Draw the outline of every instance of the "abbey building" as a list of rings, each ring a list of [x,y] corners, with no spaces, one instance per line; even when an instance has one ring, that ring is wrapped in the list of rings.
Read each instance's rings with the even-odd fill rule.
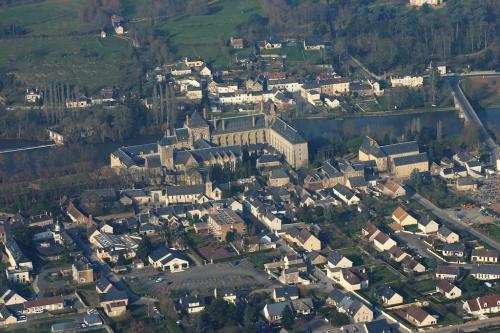
[[[200,168],[208,168],[214,165],[227,165],[234,167],[242,158],[242,146],[257,146],[268,145],[281,154],[292,168],[298,169],[308,167],[308,145],[306,140],[290,125],[281,118],[267,115],[262,113],[221,119],[206,120],[198,112],[194,112],[191,116],[187,116],[184,126],[168,133],[156,143],[125,147],[121,147],[111,154],[111,167],[120,170],[127,170],[137,182],[145,177],[161,177],[167,174],[185,178],[184,182],[197,184],[201,182]]]

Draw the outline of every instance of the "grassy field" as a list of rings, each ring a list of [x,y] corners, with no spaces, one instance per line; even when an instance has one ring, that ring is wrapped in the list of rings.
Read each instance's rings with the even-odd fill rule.
[[[130,57],[132,49],[128,42],[112,37],[102,40],[95,36],[82,36],[80,37],[52,37],[40,39],[18,40],[20,39],[0,40],[0,67],[9,67],[15,71],[19,79],[28,84],[39,86],[52,81],[68,82],[84,87],[96,89],[121,82],[132,68],[133,63]]]
[[[47,0],[32,4],[24,4],[0,8],[0,23],[5,24],[14,24],[28,30],[24,38],[0,39],[0,67],[7,68],[16,74],[20,80],[28,85],[42,86],[48,82],[55,81],[65,82],[89,89],[91,93],[104,86],[121,85],[125,82],[135,81],[135,77],[131,77],[141,66],[133,58],[134,51],[129,41],[113,37],[102,39],[98,37],[99,29],[80,22],[78,12],[85,0]],[[214,61],[219,64],[225,64],[235,52],[225,46],[237,26],[247,21],[251,15],[260,13],[259,0],[223,0],[210,6],[210,14],[201,16],[193,16],[183,15],[157,21],[157,28],[166,35],[172,48],[172,53],[177,57],[192,55],[198,55],[209,61]],[[134,1],[130,0],[125,2],[125,14],[128,19],[134,19],[136,8],[143,0]],[[147,20],[136,24],[148,24]],[[248,48],[240,52],[248,53]]]
[[[90,26],[82,25],[79,20],[78,15],[78,10],[85,0],[47,0],[33,4],[24,4],[0,9],[0,21],[3,25],[14,24],[22,27],[28,31],[28,35],[57,34],[73,32],[86,32],[92,29]]]
[[[158,24],[158,28],[166,33],[174,49],[174,53],[178,56],[200,56],[209,61],[214,61],[219,64],[223,64],[227,62],[229,54],[221,53],[222,47],[226,44],[238,25],[247,21],[252,14],[258,14],[261,10],[258,0],[223,0],[211,6],[210,14],[199,16],[192,16],[184,15],[163,20]]]

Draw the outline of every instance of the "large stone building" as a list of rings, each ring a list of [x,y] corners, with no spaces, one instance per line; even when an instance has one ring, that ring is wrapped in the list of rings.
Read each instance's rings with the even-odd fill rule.
[[[360,161],[375,161],[378,170],[382,172],[388,172],[397,177],[404,178],[408,178],[413,171],[425,172],[429,171],[429,167],[428,158],[426,153],[420,153],[418,145],[416,141],[405,142],[381,146],[373,139],[369,137],[366,137],[358,152],[358,157]]]
[[[127,170],[136,181],[152,181],[158,183],[165,177],[171,176],[180,177],[188,183],[200,183],[202,179],[197,170],[215,165],[229,165],[233,167],[242,159],[242,153],[241,146],[268,144],[281,153],[292,167],[297,169],[308,166],[308,148],[307,141],[292,127],[280,118],[261,114],[250,115],[219,119],[205,120],[199,113],[195,112],[187,117],[183,128],[174,129],[173,133],[169,133],[156,143],[125,147],[121,147],[111,154],[111,167],[121,170]]]

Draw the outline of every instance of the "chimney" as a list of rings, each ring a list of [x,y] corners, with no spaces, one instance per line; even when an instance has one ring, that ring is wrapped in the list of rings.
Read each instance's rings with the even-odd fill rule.
[[[254,114],[252,117],[252,127],[255,127],[256,125],[256,118]]]
[[[222,129],[224,132],[225,128],[225,120],[223,119],[221,119]]]

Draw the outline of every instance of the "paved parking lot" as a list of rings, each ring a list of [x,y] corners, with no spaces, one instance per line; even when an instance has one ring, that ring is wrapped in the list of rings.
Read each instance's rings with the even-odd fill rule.
[[[493,223],[496,219],[490,215],[485,215],[481,214],[479,206],[474,208],[466,209],[461,209],[458,211],[451,209],[447,210],[451,215],[455,215],[459,219],[468,224],[478,224]]]
[[[252,264],[244,260],[237,264],[227,263],[212,264],[201,266],[195,266],[183,272],[173,273],[161,272],[150,269],[145,269],[141,271],[133,272],[126,275],[127,281],[149,291],[151,296],[158,294],[165,293],[171,290],[188,290],[209,291],[217,287],[250,288],[267,288],[273,284],[265,273],[254,268]],[[155,282],[159,277],[163,278],[161,282]]]

